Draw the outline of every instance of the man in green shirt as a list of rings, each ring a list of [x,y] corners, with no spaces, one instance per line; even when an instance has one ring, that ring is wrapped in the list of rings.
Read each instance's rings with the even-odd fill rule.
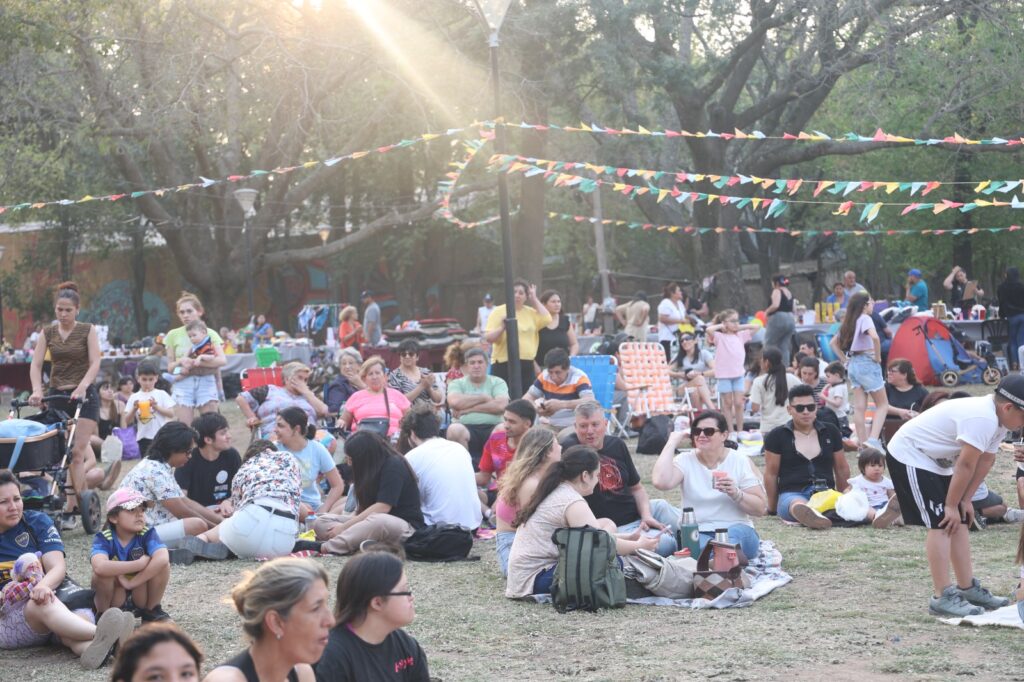
[[[506,382],[501,378],[487,374],[487,356],[483,350],[476,348],[466,351],[464,363],[465,376],[451,382],[448,388],[447,401],[454,421],[447,429],[446,437],[463,445],[471,454],[474,470],[478,468],[484,445],[494,427],[502,421],[502,414],[509,401],[509,391]]]

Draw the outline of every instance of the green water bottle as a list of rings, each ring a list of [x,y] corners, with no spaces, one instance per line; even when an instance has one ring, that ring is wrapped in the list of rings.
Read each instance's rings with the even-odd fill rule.
[[[679,528],[676,533],[676,539],[678,550],[688,549],[691,557],[695,559],[699,556],[700,552],[699,527],[697,523],[694,511],[692,507],[685,507],[682,512]]]

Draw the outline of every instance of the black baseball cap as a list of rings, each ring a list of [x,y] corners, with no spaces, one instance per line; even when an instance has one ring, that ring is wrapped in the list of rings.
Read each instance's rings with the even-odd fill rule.
[[[365,299],[373,296],[373,291],[368,289],[363,291],[362,292],[360,298]]]
[[[1010,374],[1001,380],[996,390],[996,394],[1011,402],[1019,408],[1024,409],[1024,375],[1016,374]]]

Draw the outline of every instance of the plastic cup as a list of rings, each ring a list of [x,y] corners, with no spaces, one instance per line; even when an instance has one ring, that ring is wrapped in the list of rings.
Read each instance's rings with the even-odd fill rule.
[[[143,400],[138,403],[140,421],[147,421],[151,419],[152,415],[152,400]]]

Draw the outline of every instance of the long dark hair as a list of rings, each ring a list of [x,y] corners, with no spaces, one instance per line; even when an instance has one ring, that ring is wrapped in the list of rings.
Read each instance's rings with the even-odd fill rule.
[[[774,391],[775,405],[780,406],[784,405],[788,398],[787,372],[779,349],[772,347],[764,349],[762,353],[762,361],[768,365],[765,381],[765,391]]]
[[[111,682],[131,682],[142,658],[151,652],[157,645],[168,642],[175,643],[181,646],[195,663],[197,672],[201,673],[203,654],[193,640],[174,623],[158,622],[144,625],[136,630],[119,649],[110,676]]]
[[[375,502],[380,483],[382,471],[389,458],[397,458],[407,470],[412,480],[416,480],[415,474],[405,457],[399,453],[379,434],[369,431],[356,431],[346,441],[344,447],[345,454],[351,459],[352,465],[353,486],[360,510],[366,509]]]
[[[276,415],[292,428],[299,428],[302,430],[304,437],[308,440],[315,438],[316,430],[315,424],[310,424],[306,412],[297,406],[293,406],[282,409]]]
[[[197,433],[189,426],[179,421],[170,421],[163,425],[156,433],[145,456],[149,459],[165,462],[175,453],[191,451],[198,440]]]
[[[400,582],[403,571],[403,562],[392,553],[383,551],[372,551],[360,554],[347,562],[341,571],[337,582],[335,614],[338,625],[353,623],[358,625],[365,619],[371,603],[374,598],[388,595]]]
[[[597,471],[600,465],[600,458],[594,450],[585,446],[579,445],[567,449],[562,455],[562,459],[549,467],[530,500],[518,513],[514,521],[515,526],[520,526],[530,518],[540,505],[561,483],[575,479],[585,472],[592,472]]]
[[[842,324],[839,331],[839,338],[838,343],[840,348],[845,352],[849,349],[852,343],[858,320],[863,313],[864,315],[869,299],[869,295],[865,292],[861,291],[854,294],[850,297]]]
[[[696,439],[692,432],[700,422],[710,419],[715,420],[718,430],[728,435],[728,424],[726,418],[723,413],[715,410],[702,410],[692,417],[691,424],[691,440],[695,442]],[[738,443],[727,438],[722,446],[729,449],[738,449]]]

